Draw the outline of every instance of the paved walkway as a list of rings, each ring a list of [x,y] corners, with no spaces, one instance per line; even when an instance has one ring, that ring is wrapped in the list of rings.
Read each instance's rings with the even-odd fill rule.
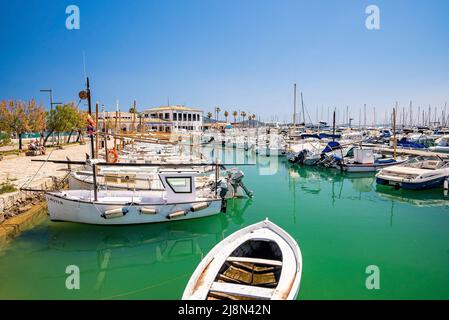
[[[11,184],[15,185],[19,188],[36,174],[36,175],[28,186],[30,187],[40,185],[42,180],[53,176],[58,177],[62,177],[66,174],[66,170],[60,170],[68,167],[64,164],[59,164],[36,162],[32,162],[31,159],[47,159],[49,155],[51,160],[66,160],[66,156],[73,160],[85,161],[86,153],[90,153],[90,144],[86,143],[85,145],[78,145],[80,144],[66,146],[61,150],[54,149],[48,151],[47,155],[31,157],[23,156],[18,157],[14,156],[11,157],[7,156],[0,162],[0,184],[9,180]]]

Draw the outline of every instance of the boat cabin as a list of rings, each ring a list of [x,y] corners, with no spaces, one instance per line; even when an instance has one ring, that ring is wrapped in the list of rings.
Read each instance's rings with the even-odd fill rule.
[[[168,170],[166,171],[159,171],[159,177],[161,182],[165,190],[165,194],[164,198],[171,201],[184,202],[196,201],[196,194],[195,177],[198,173],[198,171],[180,171]]]

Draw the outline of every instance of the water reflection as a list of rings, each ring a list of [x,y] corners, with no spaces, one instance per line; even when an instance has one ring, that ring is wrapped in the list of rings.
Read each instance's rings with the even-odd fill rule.
[[[362,194],[372,193],[384,199],[410,205],[421,207],[436,207],[449,205],[449,196],[444,196],[442,189],[422,190],[418,191],[408,190],[396,190],[387,186],[378,186],[375,181],[374,173],[343,173],[338,170],[326,168],[310,167],[302,167],[286,163],[289,186],[290,190],[294,186],[298,186],[301,192],[317,195],[321,193],[330,185],[331,191],[331,196],[333,200],[340,199],[363,199]],[[358,196],[354,198],[354,192],[345,192],[345,187],[350,187]]]
[[[314,167],[301,167],[296,165],[286,164],[290,184],[291,183],[297,183],[304,192],[315,194],[319,194],[322,190],[322,184],[330,184],[332,187],[332,192],[334,196],[336,190],[342,190],[344,185],[347,184],[351,185],[353,190],[362,193],[367,193],[373,191],[373,187],[375,183],[375,179],[373,173],[347,174],[333,169]]]
[[[420,191],[400,189],[398,190],[387,186],[377,185],[376,190],[377,193],[381,198],[389,201],[411,205],[419,207],[440,207],[449,205],[449,197],[444,195],[442,189],[418,190]]]

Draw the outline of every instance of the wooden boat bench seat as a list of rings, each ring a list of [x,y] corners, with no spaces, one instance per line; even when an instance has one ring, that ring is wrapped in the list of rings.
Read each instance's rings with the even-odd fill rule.
[[[262,259],[258,258],[240,257],[228,257],[226,260],[230,262],[247,262],[255,264],[269,265],[272,266],[282,266],[282,261],[274,260]]]
[[[213,282],[210,288],[210,292],[216,292],[242,296],[247,297],[259,299],[270,299],[274,293],[274,289],[265,288],[246,285],[235,284],[222,282]]]

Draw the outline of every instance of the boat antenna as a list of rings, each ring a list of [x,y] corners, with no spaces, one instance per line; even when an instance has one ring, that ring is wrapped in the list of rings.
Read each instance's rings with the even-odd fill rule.
[[[82,54],[83,60],[83,64],[84,78],[87,78],[86,67],[85,55],[85,51],[83,51]]]

